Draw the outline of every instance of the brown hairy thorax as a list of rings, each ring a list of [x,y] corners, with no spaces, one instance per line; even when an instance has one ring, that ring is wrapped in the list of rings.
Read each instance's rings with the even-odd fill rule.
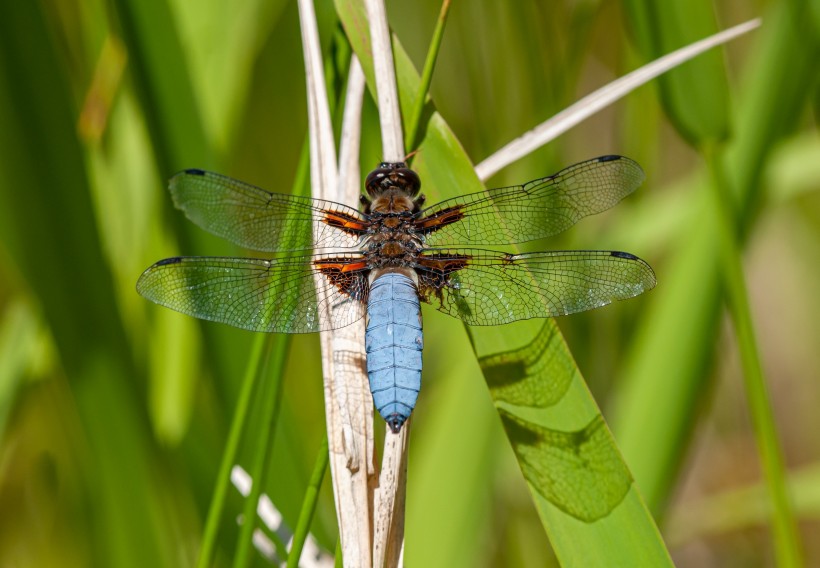
[[[384,273],[399,272],[409,276],[418,288],[422,298],[430,298],[436,287],[444,286],[450,274],[465,267],[468,261],[465,255],[451,256],[423,255],[424,236],[465,217],[459,205],[442,210],[427,218],[419,218],[425,198],[419,193],[421,183],[418,175],[403,162],[384,162],[367,176],[365,183],[366,196],[362,196],[363,212],[367,219],[364,223],[341,211],[326,214],[325,222],[350,234],[366,237],[362,261],[353,263],[341,258],[325,259],[318,268],[338,287],[348,293],[362,285],[360,278],[369,271],[366,279],[369,283]],[[420,268],[424,274],[422,279],[417,272]]]

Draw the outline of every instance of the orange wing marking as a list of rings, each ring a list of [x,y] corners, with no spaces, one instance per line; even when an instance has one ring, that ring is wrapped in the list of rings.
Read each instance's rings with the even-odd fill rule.
[[[338,211],[326,211],[324,221],[327,225],[338,228],[347,233],[355,236],[359,236],[367,232],[367,224],[360,219],[350,214]]]
[[[355,299],[362,299],[367,297],[367,276],[368,265],[365,260],[357,258],[340,258],[315,259],[314,264],[315,268],[325,276],[331,284],[337,287],[339,291]]]
[[[417,231],[424,233],[433,232],[445,226],[461,220],[465,215],[461,208],[461,205],[457,205],[442,210],[430,216],[420,219],[416,224]]]

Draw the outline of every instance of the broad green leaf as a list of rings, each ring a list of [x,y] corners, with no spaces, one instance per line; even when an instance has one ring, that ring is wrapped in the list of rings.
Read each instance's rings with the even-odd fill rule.
[[[508,376],[505,391],[512,382],[527,391],[545,391],[552,388],[563,394],[541,401],[542,405],[512,406],[500,400],[509,396],[497,387],[490,386],[509,439],[532,491],[535,504],[561,565],[666,565],[671,563],[662,541],[634,485],[630,474],[553,320],[542,323],[532,321],[513,324],[513,330],[502,334],[488,328],[471,328],[470,335],[484,373],[494,376],[500,360],[511,371],[518,367],[518,371]],[[632,532],[637,540],[611,545],[622,531]]]
[[[658,79],[661,97],[665,110],[682,135],[692,143],[719,142],[728,135],[729,102],[727,81],[720,50],[712,50],[663,75]],[[625,14],[636,41],[646,60],[651,60],[717,32],[713,3],[709,0],[676,0],[664,2],[662,6],[650,0],[627,0]]]
[[[631,477],[617,450],[601,416],[594,418],[581,429],[567,431],[552,429],[524,419],[517,414],[499,407],[499,411],[510,441],[519,459],[524,476],[541,497],[565,513],[581,521],[592,523],[607,516],[621,503],[632,483]]]

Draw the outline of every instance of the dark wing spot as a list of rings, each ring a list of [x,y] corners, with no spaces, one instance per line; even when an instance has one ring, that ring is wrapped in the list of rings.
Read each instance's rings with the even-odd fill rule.
[[[159,261],[155,263],[155,266],[160,266],[180,263],[182,261],[182,257],[170,257],[172,258],[167,258]]]
[[[207,173],[204,170],[200,169],[187,169],[183,171],[187,174],[203,176]]]
[[[625,252],[616,251],[612,251],[610,254],[615,257],[620,258],[631,260],[639,260],[637,259],[639,258],[632,254]]]
[[[602,162],[607,162],[620,160],[623,156],[615,155],[606,155],[597,158],[597,161]]]

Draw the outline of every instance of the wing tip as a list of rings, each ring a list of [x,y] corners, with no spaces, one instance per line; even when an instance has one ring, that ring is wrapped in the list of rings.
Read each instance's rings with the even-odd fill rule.
[[[609,251],[610,256],[621,259],[638,263],[643,267],[645,279],[643,283],[644,287],[644,291],[654,288],[657,284],[656,276],[653,269],[646,261],[635,255],[627,252],[619,251]]]
[[[139,294],[153,301],[153,297],[149,291],[149,287],[151,286],[152,276],[155,270],[164,266],[182,263],[183,257],[170,257],[156,262],[145,270],[138,279],[136,285],[136,289]]]
[[[174,264],[177,264],[181,262],[183,257],[170,257],[156,262],[153,266],[155,267]]]
[[[173,175],[169,180],[169,186],[173,191],[177,185],[187,176],[195,176],[204,177],[209,173],[205,170],[194,168],[190,168],[181,171]]]
[[[634,185],[633,190],[639,186],[645,179],[646,175],[641,166],[634,160],[626,156],[611,154],[613,155],[605,155],[593,159],[593,161],[600,163],[615,162],[623,162],[624,167],[636,170],[636,179],[637,183]]]

